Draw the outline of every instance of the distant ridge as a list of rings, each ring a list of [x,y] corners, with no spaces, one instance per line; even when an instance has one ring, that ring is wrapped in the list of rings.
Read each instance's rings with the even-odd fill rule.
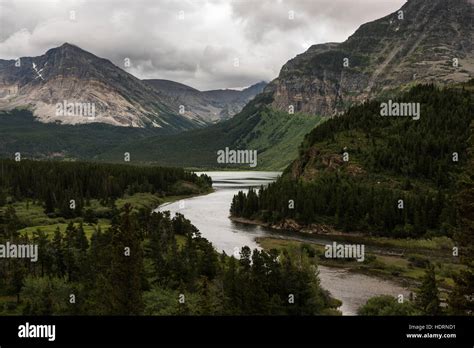
[[[60,46],[49,50],[43,55],[36,57],[21,57],[19,61],[11,60],[0,60],[0,111],[26,107],[32,110],[36,118],[42,122],[56,122],[63,124],[106,123],[114,126],[163,128],[171,132],[178,132],[201,127],[229,118],[241,110],[246,103],[262,90],[265,84],[260,83],[243,91],[230,91],[225,93],[233,97],[214,97],[187,86],[172,81],[162,80],[140,80],[106,59],[101,58],[72,44],[66,43]],[[58,114],[57,103],[80,105],[93,105],[94,115],[72,114]],[[179,105],[184,105],[186,111],[180,112]]]
[[[167,102],[175,110],[179,112],[179,107],[184,105],[184,115],[194,120],[203,124],[216,123],[230,118],[242,110],[244,106],[258,94],[262,92],[267,83],[262,81],[240,91],[238,90],[226,89],[205,91],[201,91],[183,84],[168,80],[156,79],[149,79],[144,81],[155,89]]]

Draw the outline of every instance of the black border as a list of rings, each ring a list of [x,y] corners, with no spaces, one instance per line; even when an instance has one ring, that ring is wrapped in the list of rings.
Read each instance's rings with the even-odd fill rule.
[[[11,316],[13,317],[0,317],[0,347],[24,346],[36,344],[47,345],[88,345],[141,346],[149,344],[154,346],[181,345],[193,346],[206,345],[226,346],[231,345],[245,346],[254,345],[279,345],[290,346],[309,345],[313,347],[322,345],[372,345],[435,346],[444,345],[474,347],[474,317],[314,317],[265,317],[261,316],[247,317],[149,317],[145,316],[127,317],[70,316],[66,317]],[[56,340],[50,343],[46,338],[18,338],[18,326],[26,323],[35,324],[56,324]],[[436,339],[411,339],[406,337],[406,333],[416,333],[417,331],[407,329],[409,325],[456,325],[454,330],[432,330],[420,332],[443,333],[456,333],[456,338]]]

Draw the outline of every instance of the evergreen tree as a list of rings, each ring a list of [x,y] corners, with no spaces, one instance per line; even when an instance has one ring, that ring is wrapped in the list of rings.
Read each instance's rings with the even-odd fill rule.
[[[37,229],[33,234],[33,241],[38,247],[38,260],[40,264],[40,274],[42,278],[46,274],[52,274],[53,262],[54,264],[53,255],[53,250],[51,250],[51,246],[48,238],[46,234],[41,229]]]
[[[423,314],[432,316],[439,315],[441,312],[439,296],[439,292],[436,281],[435,276],[435,271],[434,267],[431,263],[427,269],[423,279],[420,287],[417,292],[417,295],[415,300],[417,307],[421,310]]]
[[[141,313],[143,309],[142,288],[143,260],[143,252],[136,219],[133,215],[131,206],[126,204],[121,211],[120,223],[111,227],[112,237],[112,261],[109,277],[108,279],[113,290],[111,294],[112,304],[111,313],[118,315],[137,315]]]
[[[62,237],[59,227],[57,227],[55,231],[51,245],[51,249],[54,267],[54,274],[58,277],[62,277],[66,271],[66,267],[64,253],[64,249]]]

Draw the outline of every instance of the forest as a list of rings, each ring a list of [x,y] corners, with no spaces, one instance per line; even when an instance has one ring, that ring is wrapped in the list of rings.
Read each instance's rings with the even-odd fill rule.
[[[198,176],[179,168],[136,166],[124,164],[108,164],[88,162],[74,162],[15,160],[0,159],[0,207],[15,201],[30,201],[38,202],[44,206],[45,213],[49,216],[60,216],[68,218],[84,216],[91,199],[99,200],[103,206],[113,206],[116,199],[122,197],[126,194],[131,195],[138,193],[149,193],[161,196],[185,193],[178,183],[185,182],[195,185],[200,190],[210,189],[212,183],[211,179],[205,175]]]
[[[127,204],[113,216],[111,226],[106,230],[97,229],[88,241],[82,224],[76,225],[71,222],[63,232],[58,228],[51,238],[39,229],[31,237],[18,234],[17,217],[12,209],[4,216],[0,243],[7,241],[19,244],[35,243],[39,250],[39,261],[34,263],[24,259],[0,259],[0,296],[15,296],[15,301],[6,302],[0,310],[1,314],[48,315],[300,315],[337,315],[339,303],[320,287],[315,265],[311,264],[306,256],[295,258],[273,251],[251,251],[247,246],[241,249],[239,259],[223,254],[218,254],[213,247],[188,220],[179,214],[171,218],[168,212],[154,212],[144,209],[135,210]]]
[[[337,307],[341,304],[320,287],[316,266],[305,257],[295,257],[273,251],[258,251],[243,247],[238,258],[217,253],[212,244],[181,214],[171,217],[169,212],[153,212],[154,206],[133,205],[129,202],[141,202],[143,197],[158,197],[161,202],[171,196],[209,192],[213,181],[206,175],[198,176],[182,169],[95,163],[14,160],[1,160],[0,245],[33,245],[38,247],[37,261],[28,258],[0,257],[0,314],[7,315],[254,315],[276,314],[312,315],[319,314],[338,315]],[[47,226],[34,226],[38,218]],[[71,199],[75,200],[77,206],[71,207]]]
[[[241,248],[239,258],[219,253],[183,215],[170,216],[168,212],[154,212],[152,208],[130,203],[141,201],[143,194],[157,198],[160,203],[168,197],[209,192],[213,181],[206,175],[197,176],[182,169],[98,163],[16,160],[0,160],[0,244],[37,245],[39,252],[37,263],[28,259],[0,258],[0,314],[8,315],[341,315],[337,309],[341,303],[321,287],[318,275],[318,263],[310,247],[304,245],[295,253],[288,250]],[[472,205],[474,198],[474,160],[472,154],[473,109],[472,94],[468,88],[440,89],[433,86],[419,86],[401,96],[400,101],[421,102],[421,120],[379,118],[379,101],[373,101],[352,108],[345,114],[320,125],[307,135],[300,149],[300,155],[276,182],[265,188],[241,192],[232,199],[231,216],[263,221],[272,224],[291,219],[302,225],[323,224],[342,232],[396,238],[429,238],[446,235],[457,243],[463,268],[455,274],[445,309],[441,308],[435,271],[429,262],[415,299],[399,305],[393,297],[375,297],[358,310],[360,315],[409,315],[472,314],[474,310],[473,292],[474,286],[473,256],[474,220]]]

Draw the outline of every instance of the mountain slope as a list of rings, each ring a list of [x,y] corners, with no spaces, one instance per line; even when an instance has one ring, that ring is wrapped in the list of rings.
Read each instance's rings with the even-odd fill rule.
[[[273,107],[287,112],[289,106],[293,105],[296,111],[314,114],[331,115],[346,110],[348,106],[378,95],[407,88],[417,83],[429,83],[446,84],[467,81],[474,75],[474,3],[467,0],[410,0],[400,10],[385,17],[363,25],[343,43],[331,43],[313,46],[284,65],[278,78],[270,83],[266,89],[274,95]],[[456,58],[458,65],[454,64]]]
[[[260,82],[249,87],[241,91],[228,89],[222,90],[200,91],[191,87],[173,81],[156,79],[142,80],[153,87],[172,108],[178,114],[181,106],[183,109],[182,114],[193,120],[204,125],[211,123],[216,123],[230,118],[242,110],[245,105],[266,87],[266,82]]]
[[[210,127],[183,133],[178,136],[155,136],[127,139],[115,148],[108,148],[96,156],[101,159],[121,162],[124,151],[134,151],[138,160],[159,164],[201,167],[221,167],[217,162],[217,151],[227,148],[254,150],[258,152],[258,169],[284,169],[297,155],[297,147],[307,133],[328,116],[341,113],[352,105],[360,103],[369,98],[392,97],[418,83],[431,82],[441,85],[445,85],[469,80],[474,70],[473,47],[473,2],[465,0],[410,0],[399,11],[380,19],[363,25],[344,43],[330,43],[313,46],[304,53],[289,61],[281,70],[279,77],[274,80],[239,113],[231,119]],[[168,105],[168,110],[175,110],[180,98],[170,92],[166,95],[151,88],[143,90],[156,96],[151,102],[159,100]],[[202,105],[198,91],[174,84],[175,93],[183,93],[196,105]],[[191,121],[183,117],[166,120],[175,129],[184,129],[187,125],[174,126],[173,121],[178,120],[200,127],[204,124],[195,111]],[[202,92],[214,98],[223,98],[223,91]],[[3,95],[14,88],[4,82]],[[344,58],[348,58],[348,66],[344,67]]]
[[[29,106],[41,122],[59,122],[65,124],[77,124],[99,122],[118,126],[147,127],[160,127],[178,131],[195,128],[196,124],[185,117],[175,113],[163,103],[158,94],[148,85],[114,65],[110,61],[98,57],[75,46],[67,43],[59,47],[48,50],[44,55],[37,57],[22,57],[19,62],[21,66],[16,66],[14,60],[0,60],[0,109],[11,109],[17,107]],[[87,106],[89,109],[76,107],[67,110],[72,113],[61,113],[57,104]]]
[[[300,155],[287,169],[278,181],[258,193],[240,194],[234,198],[232,212],[234,216],[261,220],[280,228],[317,230],[324,225],[337,230],[395,237],[414,237],[444,235],[451,237],[458,224],[454,206],[460,183],[471,176],[468,165],[473,156],[474,104],[474,80],[462,87],[439,89],[433,85],[417,86],[397,98],[397,102],[420,102],[422,112],[419,120],[414,120],[410,117],[380,117],[380,101],[375,100],[350,108],[348,112],[317,127],[307,135],[300,149]],[[288,205],[292,199],[293,208]]]
[[[6,112],[0,111],[0,157],[13,158],[15,153],[20,152],[22,159],[29,158],[41,159],[96,160],[99,154],[117,147],[124,143],[124,139],[138,139],[158,135],[162,136],[174,132],[169,128],[148,127],[144,128],[134,127],[119,127],[103,123],[92,123],[71,125],[67,124],[45,123],[36,121],[31,112],[27,110],[13,110]]]
[[[256,169],[262,168],[279,170],[285,168],[289,162],[297,156],[297,147],[307,132],[323,120],[320,116],[297,114],[290,115],[286,113],[274,110],[267,106],[271,101],[271,96],[265,93],[261,93],[245,106],[242,111],[231,119],[203,129],[194,130],[182,133],[178,136],[173,135],[157,137],[153,136],[131,141],[120,146],[106,151],[98,156],[100,160],[115,161],[120,161],[124,151],[129,151],[134,154],[134,160],[170,166],[217,168],[219,167],[249,169],[249,164],[217,164],[217,151],[223,150],[227,147],[235,150],[239,149],[258,150],[258,163]]]

